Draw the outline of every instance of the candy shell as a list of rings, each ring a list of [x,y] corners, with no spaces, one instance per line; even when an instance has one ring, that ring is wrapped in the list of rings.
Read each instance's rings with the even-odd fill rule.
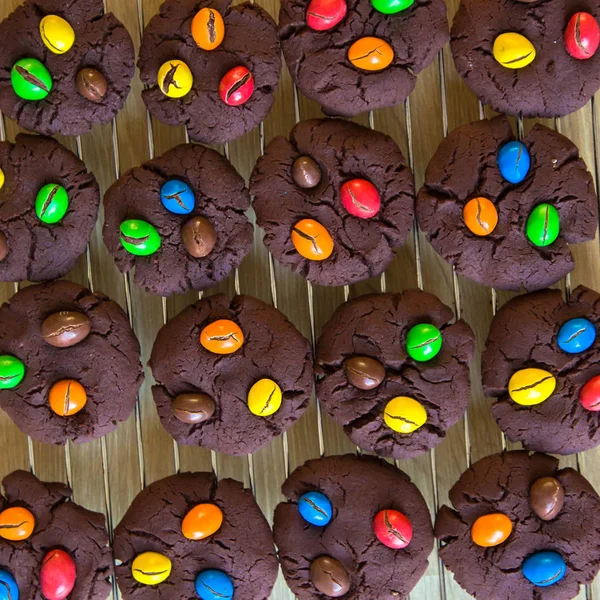
[[[8,571],[4,569],[0,569],[0,600],[19,600],[19,589],[15,579],[12,574]]]
[[[170,212],[176,214],[189,214],[194,208],[195,202],[194,193],[188,184],[178,179],[171,179],[163,184],[160,193],[161,201],[164,207]]]
[[[330,500],[321,492],[312,491],[304,494],[298,499],[298,508],[301,515],[304,520],[313,525],[320,526],[325,526],[330,522],[333,514],[332,507]]]
[[[39,30],[41,38],[44,44],[49,50],[55,54],[63,54],[70,50],[75,41],[75,33],[71,25],[63,18],[57,15],[46,15],[40,22]]]
[[[521,141],[512,141],[503,145],[498,154],[497,161],[498,167],[503,178],[511,183],[516,184],[520,183],[524,180],[528,173],[531,165],[531,160],[529,152],[526,146]]]
[[[146,585],[156,585],[164,581],[169,577],[172,567],[171,561],[168,557],[156,552],[146,552],[136,556],[132,564],[132,574],[135,580],[140,583]]]
[[[511,520],[505,515],[501,513],[494,513],[480,516],[471,527],[471,536],[474,543],[481,547],[492,547],[497,546],[506,541],[512,532],[513,526]]]
[[[409,545],[413,534],[413,529],[410,520],[402,513],[396,510],[382,510],[375,516],[373,524],[374,532],[379,541],[386,546],[395,550],[404,548]]]
[[[566,573],[566,563],[560,554],[555,551],[547,550],[543,550],[535,553],[529,556],[524,562],[522,566],[522,573],[531,583],[539,587],[547,587],[556,583],[562,579]]]
[[[600,411],[600,375],[592,378],[581,388],[579,395],[579,399],[583,407],[587,410],[595,412]]]
[[[40,585],[43,596],[47,600],[62,600],[66,599],[74,588],[76,577],[76,565],[71,556],[65,551],[58,549],[54,549],[47,553],[43,560],[40,575]]]
[[[234,593],[234,588],[230,577],[222,571],[214,569],[203,570],[197,577],[195,585],[196,591],[201,600],[232,600]]]
[[[596,338],[596,328],[588,319],[582,318],[575,318],[569,320],[562,325],[558,333],[557,340],[558,345],[562,351],[572,354],[575,354],[583,352],[589,349],[593,344]]]
[[[508,389],[509,394],[512,400],[518,404],[526,406],[532,406],[542,403],[550,397],[556,388],[556,378],[549,372],[545,370],[536,368],[528,368],[519,370],[512,375],[509,382]]]
[[[223,522],[223,514],[221,510],[217,505],[210,503],[204,503],[196,506],[188,512],[182,522],[182,533],[187,539],[196,540],[204,539],[212,535],[219,530]]]

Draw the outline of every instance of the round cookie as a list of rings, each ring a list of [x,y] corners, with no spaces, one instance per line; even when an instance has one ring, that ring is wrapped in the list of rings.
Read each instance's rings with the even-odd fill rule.
[[[566,48],[564,34],[567,24],[578,11],[591,13],[597,20],[600,16],[600,1],[586,0],[582,3],[566,0],[534,3],[516,0],[462,0],[452,26],[451,35],[451,48],[458,73],[481,101],[500,113],[519,114],[525,117],[556,117],[566,115],[584,106],[600,87],[600,52],[580,61],[570,55]],[[534,47],[533,62],[522,68],[514,68],[515,62],[506,67],[495,59],[493,49],[498,36],[506,33],[516,33],[526,38]],[[531,47],[523,51],[517,46],[516,55],[526,55],[532,52]]]
[[[213,473],[181,473],[152,483],[138,494],[115,531],[114,554],[118,563],[116,570],[119,587],[125,600],[164,600],[176,598],[197,598],[195,584],[198,574],[208,569],[222,571],[233,582],[235,600],[268,600],[277,576],[278,566],[271,530],[252,494],[239,482],[232,479],[217,480]],[[133,561],[140,555],[147,552],[155,552],[167,557],[171,563],[171,571],[164,583],[152,586],[140,584],[132,573]],[[217,512],[222,512],[222,522],[216,531],[203,539],[190,539],[184,536],[183,520],[199,504],[209,504],[218,507]]]
[[[580,285],[572,293],[567,303],[559,290],[546,290],[517,297],[504,304],[493,319],[482,360],[482,380],[485,394],[495,399],[492,412],[499,426],[511,441],[520,441],[527,449],[562,454],[570,454],[594,448],[600,444],[600,413],[585,408],[580,399],[584,385],[600,373],[600,359],[597,342],[584,351],[572,353],[563,350],[558,343],[560,328],[570,320],[584,317],[594,335],[600,326],[600,294]],[[542,379],[555,385],[549,397],[535,405],[520,404],[524,401],[512,388],[526,387],[520,384],[510,386],[515,401],[509,393],[509,386],[512,377],[519,371],[533,368],[547,371],[545,375],[533,373],[530,383],[537,383]],[[582,334],[578,326],[567,338],[576,339]]]
[[[167,0],[160,6],[160,13],[154,16],[145,28],[138,63],[141,80],[147,87],[141,94],[150,114],[170,126],[185,125],[190,139],[207,144],[224,143],[238,138],[253,129],[265,119],[272,106],[281,71],[280,47],[275,23],[268,13],[257,5],[248,2],[230,7],[230,0]],[[220,86],[224,76],[239,65],[249,70],[253,83],[252,94],[242,105],[229,105],[221,99]],[[215,49],[205,50],[198,46],[192,34],[192,20],[203,8],[217,12],[209,18],[214,22],[222,19],[224,27],[224,39]],[[158,82],[159,71],[164,64],[174,60],[182,61],[175,73],[177,77],[184,77],[186,66],[192,74],[186,76],[186,85],[192,84],[190,91],[181,97],[170,97],[164,94]],[[182,86],[181,91],[172,88],[173,93],[183,93],[187,88]]]
[[[99,187],[94,176],[88,172],[83,162],[53,139],[39,136],[18,134],[15,143],[0,142],[0,182],[0,281],[47,280],[62,277],[74,267],[80,255],[84,253],[96,221],[100,199]],[[68,210],[62,219],[55,223],[47,223],[41,220],[36,213],[36,199],[43,187],[50,184],[63,186],[68,197]]]
[[[12,357],[21,362],[24,368],[24,379],[8,381],[9,388],[0,384],[0,406],[23,432],[42,442],[58,444],[86,442],[105,435],[114,430],[119,422],[126,420],[133,411],[143,376],[140,360],[140,347],[125,314],[118,304],[99,292],[93,293],[76,283],[61,280],[23,288],[0,308],[0,355]],[[68,333],[74,331],[73,320],[65,319],[65,312],[73,313],[78,323],[87,323],[87,329],[79,329],[74,338]],[[0,380],[7,375],[5,362],[0,359]],[[71,382],[71,387],[66,386],[61,397],[59,382]],[[81,405],[80,385],[85,392]]]
[[[288,499],[277,506],[274,519],[274,535],[284,576],[289,587],[299,600],[316,600],[328,597],[316,588],[310,574],[312,562],[326,555],[342,564],[337,579],[345,573],[350,587],[343,597],[348,600],[393,600],[406,597],[425,572],[433,545],[433,538],[430,514],[421,493],[406,474],[392,465],[374,457],[349,455],[312,459],[295,470],[282,485],[282,493]],[[409,519],[413,536],[403,549],[393,549],[381,543],[374,533],[373,521],[380,511],[399,512]],[[298,509],[301,496],[310,492],[320,492],[330,501],[333,513],[330,522],[324,526],[313,525],[305,520]],[[326,577],[318,577],[318,581],[331,584]]]
[[[567,600],[577,596],[580,585],[591,582],[600,567],[597,549],[600,542],[600,529],[595,518],[600,506],[600,498],[587,480],[573,469],[569,468],[559,470],[557,458],[544,454],[531,454],[522,450],[490,455],[480,460],[463,473],[449,494],[453,508],[443,506],[436,517],[435,535],[444,544],[439,552],[444,565],[453,573],[457,583],[473,596],[479,598],[509,598],[513,600],[536,600],[543,598]],[[566,564],[566,571],[562,579],[546,587],[534,585],[523,573],[524,561],[543,551],[557,552]],[[491,514],[501,514],[511,520],[511,534],[504,542],[493,547],[482,547],[472,540],[473,526],[477,520]],[[545,498],[559,510],[556,516],[544,514],[540,511],[540,496],[536,496],[534,484],[543,478],[553,478],[552,483],[564,492],[564,503],[561,508],[559,493]]]
[[[134,73],[134,49],[130,34],[112,13],[105,14],[102,0],[27,0],[0,24],[0,37],[3,41],[0,53],[0,109],[22,127],[46,135],[58,133],[70,136],[79,135],[90,131],[93,125],[109,123],[122,108],[130,89],[130,83]],[[38,100],[24,100],[17,94],[11,83],[11,72],[16,62],[26,57],[41,61],[51,76],[51,88],[45,98]],[[74,33],[74,44],[63,53],[57,53],[49,47],[56,43],[52,26],[41,20],[52,15],[57,16],[66,21]],[[90,68],[100,72],[105,81],[105,94],[98,93],[102,88],[94,78],[92,92],[86,91],[86,97],[79,91],[77,80],[81,72]],[[58,33],[58,39],[65,42],[64,33]],[[42,38],[41,30],[45,32],[46,45]],[[83,89],[91,89],[89,84]]]
[[[238,266],[251,247],[254,229],[244,213],[249,207],[249,196],[243,179],[223,156],[214,151],[195,144],[182,144],[160,156],[126,172],[109,189],[104,196],[105,218],[103,232],[104,242],[120,270],[125,273],[135,267],[134,282],[150,293],[164,295],[182,293],[191,289],[204,290],[226,278],[232,270]],[[148,256],[133,255],[122,243],[123,235],[122,224],[130,220],[142,220],[150,224],[160,238],[160,248]],[[199,215],[208,220],[216,237],[213,248],[203,257],[192,256],[186,248],[184,226]],[[178,182],[182,187],[163,188],[168,182]],[[185,188],[189,198],[177,192]],[[163,203],[161,195],[165,198],[170,210]]]
[[[515,184],[504,178],[498,165],[501,150],[509,143],[516,143],[508,119],[502,116],[489,120],[483,120],[456,129],[440,144],[426,171],[424,184],[417,197],[417,213],[419,225],[436,251],[456,268],[458,273],[479,283],[505,290],[536,290],[551,285],[563,277],[575,267],[568,243],[580,243],[594,238],[598,218],[597,199],[592,178],[573,143],[565,137],[537,123],[522,141],[521,153],[516,162],[521,163],[526,152],[530,157],[530,165],[523,180]],[[528,221],[531,214],[543,204],[558,212],[559,234],[556,240],[544,246],[536,246],[528,237]],[[480,198],[491,201],[497,212],[497,226],[475,233],[468,227],[464,213],[467,202]]]
[[[284,57],[294,82],[305,96],[319,103],[326,114],[351,117],[363,112],[396,105],[404,101],[414,89],[417,75],[430,64],[449,38],[446,5],[440,0],[419,0],[404,10],[395,14],[384,14],[375,10],[370,0],[337,0],[346,12],[342,20],[327,30],[314,30],[307,23],[307,16],[323,14],[323,9],[336,3],[321,3],[316,0],[283,0],[279,17],[279,31]],[[350,61],[354,56],[377,55],[384,44],[389,45],[394,57],[388,67],[377,70],[366,70],[360,61]],[[360,39],[377,37],[376,46],[348,54],[353,44]]]
[[[153,395],[162,424],[178,443],[197,445],[228,454],[245,455],[255,451],[286,430],[301,416],[308,404],[313,385],[312,352],[309,343],[287,318],[275,308],[249,296],[236,296],[231,300],[222,294],[205,298],[185,309],[159,330],[149,361],[156,384],[153,388]],[[270,409],[254,415],[247,400],[252,386],[264,379],[271,379],[263,407]],[[201,343],[220,344],[219,337],[223,344],[232,341],[237,343],[236,350],[225,355],[208,349]],[[190,403],[174,399],[184,395],[202,396],[203,400]],[[224,320],[234,329],[211,332],[217,323]],[[281,406],[275,411],[278,393],[275,384],[280,388]]]
[[[391,138],[381,133],[348,121],[328,119],[315,119],[299,123],[292,130],[288,139],[278,136],[267,147],[263,156],[259,158],[251,177],[250,189],[258,225],[265,230],[264,243],[277,260],[311,281],[323,285],[339,285],[350,284],[383,273],[395,258],[394,249],[405,243],[412,229],[414,214],[414,197],[413,176],[400,150]],[[312,219],[327,230],[318,240],[330,235],[333,247],[329,257],[322,259],[306,258],[295,246],[293,235],[303,219]],[[362,218],[349,212],[344,203],[344,188],[357,179],[366,181],[372,192],[365,199],[355,190],[348,190],[350,210],[361,209],[372,196],[379,199],[374,216]],[[317,183],[313,188],[302,187],[296,182],[294,166],[300,157],[311,157]],[[296,166],[297,176],[307,171]]]

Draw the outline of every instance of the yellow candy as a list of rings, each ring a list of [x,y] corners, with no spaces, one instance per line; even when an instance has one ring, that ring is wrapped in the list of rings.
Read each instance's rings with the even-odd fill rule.
[[[522,68],[530,64],[536,58],[536,51],[534,46],[527,38],[520,34],[516,33],[503,33],[495,39],[493,47],[493,54],[495,59],[503,66],[510,69],[517,69]]]
[[[47,15],[41,20],[39,28],[41,38],[45,46],[52,52],[56,54],[63,54],[70,50],[74,43],[75,39],[75,33],[71,25],[64,19],[56,15]]]
[[[253,385],[248,394],[248,406],[250,411],[255,415],[264,417],[269,416],[278,411],[282,403],[282,391],[278,384],[269,379],[261,379]]]
[[[5,177],[4,173],[2,169],[0,169],[0,188],[1,190],[4,185],[5,181]]]
[[[549,372],[541,369],[533,368],[528,368],[520,370],[513,374],[509,382],[508,391],[512,400],[521,405],[530,406],[540,404],[550,397],[554,391],[556,386],[556,378]]]
[[[170,575],[172,566],[170,558],[155,552],[146,552],[137,556],[133,562],[132,567],[132,574],[136,581],[145,585],[156,585],[166,580]]]
[[[400,396],[394,398],[388,402],[384,410],[384,420],[387,426],[399,433],[408,434],[413,432],[420,428],[427,420],[427,413],[421,403],[409,397]]]
[[[159,70],[157,78],[158,84],[162,92],[167,96],[173,98],[181,98],[189,93],[193,84],[193,76],[187,64],[180,60],[171,60],[163,64]]]

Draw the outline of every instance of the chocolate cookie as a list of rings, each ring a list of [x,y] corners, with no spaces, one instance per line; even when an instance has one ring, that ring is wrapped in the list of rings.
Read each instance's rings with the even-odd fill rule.
[[[424,185],[417,197],[417,213],[419,224],[436,251],[456,268],[458,273],[481,284],[507,290],[534,290],[549,286],[563,277],[575,267],[568,245],[594,239],[598,218],[597,200],[592,177],[574,144],[563,136],[537,123],[521,143],[515,140],[508,120],[504,116],[459,127],[443,140],[427,168]]]
[[[253,229],[244,212],[249,208],[249,196],[243,179],[223,156],[212,150],[193,144],[183,144],[172,149],[161,156],[128,171],[109,188],[104,198],[105,218],[103,233],[104,241],[120,270],[126,272],[135,267],[134,281],[150,293],[165,295],[184,292],[191,289],[204,290],[226,278],[250,250],[253,237]]]
[[[207,597],[198,593],[198,579],[204,580],[204,573],[215,570],[221,573],[221,579],[212,577],[212,589],[219,593],[218,582],[223,580],[233,584],[235,600],[268,600],[277,576],[278,566],[271,530],[251,492],[243,488],[243,484],[232,479],[217,480],[213,473],[181,473],[153,483],[138,494],[115,531],[114,548],[115,559],[119,562],[116,571],[120,590],[125,600],[148,600]],[[142,571],[147,552],[160,553],[168,566],[169,574],[154,585],[144,584]],[[210,598],[229,598],[233,595],[217,594]]]
[[[546,290],[517,297],[504,304],[493,320],[482,361],[482,376],[485,394],[495,399],[492,412],[498,424],[511,441],[521,441],[527,449],[562,454],[569,454],[587,450],[600,445],[600,413],[599,394],[600,356],[597,351],[596,332],[600,324],[600,294],[580,285],[565,303],[559,290]]]
[[[414,89],[417,75],[432,62],[437,54],[449,39],[446,6],[442,0],[422,0],[390,3],[409,7],[395,14],[385,14],[376,10],[370,0],[337,0],[328,3],[317,0],[283,0],[279,18],[279,30],[284,56],[294,82],[307,97],[319,103],[326,114],[350,117],[363,112],[396,105],[404,101]],[[337,21],[329,16],[329,11],[337,10],[342,19]],[[380,60],[375,64],[372,59],[379,56]],[[322,21],[313,25],[311,20]]]
[[[470,392],[469,362],[474,350],[474,337],[470,328],[463,320],[450,324],[454,313],[433,295],[417,290],[407,290],[397,294],[378,294],[359,297],[340,306],[323,329],[316,352],[317,394],[322,407],[332,419],[344,427],[345,432],[356,445],[380,455],[396,458],[408,458],[424,453],[444,440],[446,430],[464,416]]]
[[[0,281],[45,280],[62,277],[73,268],[80,255],[84,253],[96,221],[100,199],[99,188],[94,176],[87,171],[83,162],[53,139],[39,136],[18,134],[15,143],[0,142]],[[56,209],[66,209],[62,217]]]
[[[250,131],[263,121],[271,109],[281,70],[280,48],[275,22],[262,8],[249,2],[230,7],[230,0],[167,0],[161,5],[160,13],[152,18],[144,31],[138,64],[141,79],[147,87],[141,94],[150,114],[168,125],[185,125],[191,139],[204,143],[213,144],[231,141]],[[243,73],[236,71],[228,78],[229,72],[238,67],[243,67]],[[194,19],[203,9],[208,17]],[[237,90],[241,96],[231,95]],[[217,39],[224,34],[219,44]]]
[[[44,134],[79,135],[90,131],[94,124],[104,124],[112,120],[124,105],[134,72],[134,49],[130,34],[112,13],[105,14],[102,0],[27,0],[0,24],[0,38],[3,42],[0,51],[0,109],[24,128]],[[20,61],[34,58],[34,62]],[[36,164],[44,164],[40,159]]]
[[[509,598],[513,600],[537,600],[542,598],[568,600],[578,595],[580,585],[591,582],[600,567],[597,549],[600,544],[600,528],[595,517],[600,507],[600,498],[587,480],[572,468],[558,470],[558,460],[548,455],[514,451],[484,457],[465,472],[449,492],[454,509],[444,505],[438,513],[435,525],[435,535],[444,544],[439,553],[445,566],[453,573],[457,583],[475,598]]]
[[[99,292],[93,293],[75,283],[61,280],[24,288],[0,308],[0,406],[24,433],[46,443],[63,444],[68,440],[78,443],[101,437],[114,430],[118,423],[127,419],[133,410],[143,377],[140,361],[140,347],[125,314],[118,304]]]
[[[276,507],[274,522],[274,534],[285,579],[295,596],[302,600],[308,600],[342,596],[348,600],[393,600],[406,597],[425,572],[433,545],[431,520],[427,506],[420,492],[407,475],[390,464],[376,458],[367,456],[344,455],[327,457],[308,461],[292,473],[282,486],[283,495],[289,500]],[[313,514],[326,514],[325,521],[315,524]]]
[[[251,177],[250,189],[258,225],[265,230],[264,243],[276,259],[313,282],[324,285],[340,285],[353,283],[383,273],[395,257],[393,249],[405,243],[411,230],[414,216],[414,197],[413,176],[395,142],[388,136],[348,121],[323,119],[302,121],[292,129],[289,140],[278,136],[267,147],[264,154],[258,161]]]
[[[162,424],[179,443],[201,446],[229,454],[244,455],[255,451],[286,430],[301,416],[308,404],[312,389],[312,354],[309,343],[287,318],[275,308],[249,296],[236,296],[231,300],[222,294],[203,299],[187,308],[161,328],[155,341],[149,363],[157,383],[152,390]]]

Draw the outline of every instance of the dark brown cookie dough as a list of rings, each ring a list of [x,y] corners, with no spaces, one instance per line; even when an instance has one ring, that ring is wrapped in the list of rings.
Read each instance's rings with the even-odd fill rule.
[[[223,294],[206,298],[187,308],[161,328],[155,341],[149,363],[157,383],[152,390],[162,424],[179,443],[198,445],[229,454],[244,455],[255,451],[286,430],[299,418],[307,407],[312,390],[312,353],[309,343],[287,318],[275,308],[249,296],[237,296],[231,300]],[[208,324],[221,319],[233,320],[241,328],[245,341],[239,350],[229,355],[213,354],[200,345],[200,333]],[[202,393],[212,397],[217,407],[212,417],[202,423],[187,424],[175,417],[172,406],[174,397],[186,393]],[[248,408],[247,395],[253,384],[264,378],[270,378],[279,385],[283,393],[281,408],[271,416],[265,417],[252,414]]]
[[[105,218],[103,233],[104,241],[120,270],[125,273],[135,267],[134,281],[150,293],[165,295],[209,288],[227,277],[241,262],[251,248],[254,229],[244,213],[249,207],[249,196],[243,179],[223,156],[214,151],[195,144],[182,144],[160,156],[126,172],[109,189],[104,196]],[[127,251],[120,242],[120,224],[127,219],[141,219],[153,224],[161,238],[161,248],[151,256],[135,256]],[[216,244],[208,256],[194,259],[186,250],[182,236],[182,227],[192,216],[202,215],[212,223],[217,235]],[[178,179],[188,183],[194,192],[195,200],[194,210],[188,214],[173,214],[163,206],[160,195],[161,187],[169,179]]]
[[[25,365],[25,377],[16,388],[0,390],[0,406],[24,433],[46,443],[63,444],[68,440],[78,443],[101,437],[114,430],[118,423],[127,419],[133,410],[143,377],[140,361],[140,347],[125,314],[118,304],[99,292],[93,293],[75,283],[61,280],[24,288],[0,308],[0,354],[18,357]],[[91,332],[84,340],[71,347],[57,348],[44,341],[40,328],[45,319],[58,311],[74,311],[85,313],[91,321]],[[58,416],[51,408],[48,401],[50,387],[64,378],[76,380],[86,389],[87,403],[81,411],[69,417]]]
[[[227,573],[234,585],[235,600],[267,600],[277,577],[278,567],[271,530],[252,494],[240,482],[230,479],[217,480],[213,473],[182,473],[155,482],[138,494],[115,531],[114,548],[115,559],[121,562],[116,568],[119,587],[125,600],[173,600],[177,598],[198,598],[194,586],[197,575],[205,569],[217,569]],[[217,532],[203,540],[189,540],[183,536],[181,528],[182,521],[188,512],[197,505],[205,503],[217,504],[223,514],[223,523]],[[172,573],[164,583],[152,586],[141,585],[133,577],[131,571],[132,563],[136,556],[145,552],[156,552],[167,556],[172,562]]]
[[[592,177],[574,144],[567,138],[537,123],[522,141],[528,149],[531,159],[531,166],[525,180],[515,185],[504,180],[497,166],[497,153],[504,144],[515,139],[508,120],[503,116],[484,120],[455,129],[439,146],[426,171],[424,185],[417,197],[417,213],[419,224],[436,251],[456,268],[458,273],[481,284],[507,290],[534,290],[549,286],[563,277],[575,267],[568,243],[578,243],[593,239],[597,225],[597,200]],[[551,203],[560,214],[560,235],[554,243],[545,247],[534,246],[527,238],[525,230],[527,219],[532,209],[540,203]],[[466,202],[482,195],[494,203],[498,212],[498,224],[491,234],[482,237],[474,235],[465,224],[462,211]]]
[[[84,253],[96,221],[100,199],[99,187],[94,176],[86,170],[85,164],[72,153],[53,139],[39,136],[18,134],[15,144],[0,141],[0,169],[4,175],[4,183],[0,188],[0,231],[7,239],[8,251],[5,258],[0,262],[0,281],[47,280],[62,277],[73,268],[80,255]],[[69,208],[62,220],[55,224],[44,223],[37,217],[35,209],[36,196],[41,188],[48,183],[58,183],[66,189],[69,197]]]
[[[446,430],[464,416],[470,392],[469,362],[474,350],[474,337],[470,328],[463,320],[450,324],[454,312],[433,295],[417,290],[407,290],[398,294],[380,294],[363,296],[342,304],[324,327],[316,351],[317,394],[321,405],[330,417],[343,426],[346,433],[355,444],[362,448],[386,457],[407,458],[420,455],[444,440]],[[411,434],[397,433],[387,426],[382,415],[388,402],[396,396],[408,396],[420,402],[426,410],[427,422]],[[426,362],[418,362],[409,357],[406,348],[406,336],[411,327],[421,323],[434,324],[442,333],[442,348],[438,355]],[[370,390],[361,390],[349,383],[343,361],[353,356],[366,356],[375,359],[385,366],[386,376],[379,386]]]
[[[271,108],[281,72],[280,47],[275,23],[268,13],[258,6],[249,2],[230,7],[230,0],[167,0],[161,5],[160,13],[152,18],[144,31],[138,64],[141,79],[148,88],[142,92],[142,97],[151,114],[168,125],[185,125],[191,139],[208,144],[216,144],[234,140],[253,129],[264,120]],[[206,7],[216,9],[224,19],[225,35],[223,42],[215,50],[205,51],[198,47],[191,35],[191,21],[198,11]],[[192,90],[182,98],[176,99],[165,96],[157,85],[158,70],[167,60],[179,59],[188,65],[194,78]],[[218,89],[221,80],[228,71],[240,65],[249,69],[254,79],[254,91],[250,99],[240,107],[229,106],[221,100]]]
[[[587,480],[571,468],[558,470],[558,460],[548,455],[514,451],[489,456],[480,460],[464,473],[450,491],[450,500],[454,509],[444,505],[438,513],[435,525],[435,536],[445,544],[439,553],[445,566],[453,573],[456,580],[468,593],[477,598],[506,598],[512,600],[569,600],[578,594],[580,585],[591,582],[600,567],[598,548],[600,544],[600,531],[596,516],[600,507],[600,498]],[[536,551],[551,550],[560,553],[567,564],[566,575],[558,582],[548,587],[536,587],[522,574],[521,567],[524,560]],[[530,487],[541,477],[553,477],[562,484],[565,494],[564,506],[555,519],[543,521],[533,512],[530,500]],[[513,526],[512,535],[503,543],[493,548],[482,548],[472,541],[471,528],[476,519],[490,513],[502,513],[509,517]]]
[[[24,128],[47,135],[58,133],[65,135],[79,135],[89,131],[94,124],[108,123],[122,108],[130,89],[130,82],[134,73],[134,49],[130,34],[112,13],[105,14],[103,0],[27,0],[0,24],[0,109]],[[15,62],[25,57],[39,59],[52,74],[53,86],[48,96],[42,101],[26,101],[16,95],[11,84],[10,72]],[[65,54],[54,54],[42,42],[39,29],[41,19],[47,15],[57,15],[67,20],[75,31],[75,43]],[[101,71],[107,81],[107,93],[99,103],[83,97],[77,90],[76,78],[79,71],[87,66]]]
[[[250,188],[258,225],[265,230],[264,243],[276,259],[313,282],[325,285],[340,285],[353,283],[383,273],[395,257],[393,249],[405,243],[411,230],[414,216],[414,190],[412,173],[398,147],[389,136],[348,121],[329,119],[315,119],[302,122],[293,128],[288,139],[278,136],[267,147],[264,154],[258,161],[251,178]],[[334,247],[330,257],[322,261],[305,259],[295,249],[290,237],[293,226],[305,218],[314,219],[326,228],[333,239]],[[340,186],[353,178],[367,179],[376,187],[381,199],[381,208],[378,214],[368,220],[352,216],[343,206],[340,197]],[[301,189],[292,178],[292,164],[301,155],[311,156],[320,166],[322,181],[313,189]]]
[[[289,500],[276,507],[274,522],[274,534],[284,575],[294,595],[301,600],[321,600],[327,597],[317,591],[311,582],[309,568],[311,562],[321,556],[329,556],[341,562],[350,576],[351,583],[349,592],[342,597],[348,600],[395,600],[406,597],[427,569],[429,555],[433,547],[433,539],[430,514],[422,495],[407,475],[390,464],[373,457],[348,455],[311,460],[295,470],[282,486],[283,495]],[[413,530],[412,540],[404,549],[394,550],[381,543],[374,534],[373,519],[378,512],[387,509],[399,510],[410,520]],[[297,503],[300,496],[310,491],[318,491],[328,497],[333,509],[332,520],[324,527],[310,525],[300,514]]]

